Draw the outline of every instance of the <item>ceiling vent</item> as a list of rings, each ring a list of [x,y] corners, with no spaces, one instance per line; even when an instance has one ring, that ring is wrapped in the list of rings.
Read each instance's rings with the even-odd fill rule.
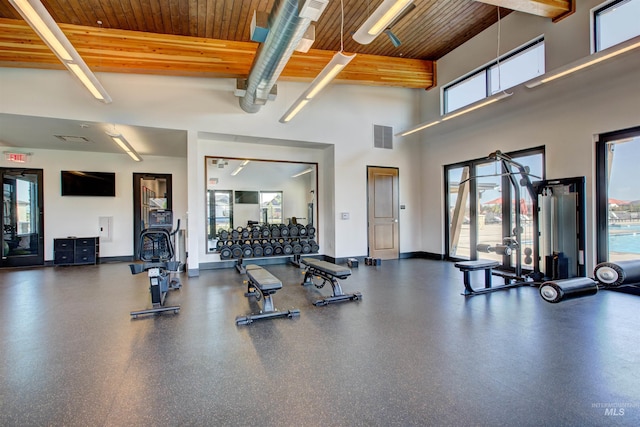
[[[299,2],[299,17],[309,19],[312,21],[317,21],[320,17],[328,4],[328,0],[308,0],[300,4]]]
[[[376,148],[393,149],[393,134],[392,127],[379,125],[374,125],[374,147]]]
[[[53,135],[57,138],[62,141],[67,143],[80,144],[91,143],[92,141],[85,137],[79,136],[56,135]]]

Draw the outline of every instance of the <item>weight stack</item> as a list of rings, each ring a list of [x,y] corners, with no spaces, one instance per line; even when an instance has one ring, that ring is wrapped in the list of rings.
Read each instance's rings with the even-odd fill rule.
[[[545,258],[545,272],[548,277],[554,280],[559,279],[565,279],[569,277],[569,271],[568,260],[562,252],[555,252],[551,255],[547,255]]]
[[[596,282],[589,278],[581,277],[562,280],[544,282],[539,289],[540,296],[546,301],[552,303],[557,303],[561,301],[576,298],[597,294],[598,286]]]

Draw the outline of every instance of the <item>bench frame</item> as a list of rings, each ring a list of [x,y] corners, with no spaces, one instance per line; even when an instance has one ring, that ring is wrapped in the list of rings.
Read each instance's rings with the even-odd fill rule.
[[[294,309],[285,311],[280,311],[274,307],[273,296],[277,290],[282,289],[282,282],[265,269],[255,264],[246,265],[247,283],[247,292],[244,294],[247,298],[254,297],[256,301],[262,300],[262,309],[258,312],[236,317],[236,325],[246,325],[251,323],[256,320],[280,317],[287,317],[291,318],[299,316],[300,312],[298,309]],[[273,283],[260,283],[257,273],[255,276],[251,273],[258,271],[262,275],[271,280]]]
[[[301,254],[292,254],[288,255],[278,255],[274,256],[254,257],[250,258],[253,260],[260,259],[270,259],[270,260],[274,259],[291,258],[291,264],[299,268],[301,268],[300,262]],[[243,263],[243,258],[237,258],[235,267],[237,271],[241,274],[246,274],[246,267],[248,266]],[[252,263],[247,265],[253,265]]]
[[[470,296],[484,294],[500,290],[522,286],[530,283],[515,281],[517,282],[509,282],[506,278],[504,285],[492,287],[492,280],[493,268],[497,267],[500,265],[498,261],[478,259],[480,260],[465,261],[454,263],[455,267],[459,268],[463,273],[464,291],[461,295]],[[484,270],[484,275],[485,287],[481,289],[474,289],[471,283],[471,272],[476,271],[481,271]]]
[[[320,290],[327,282],[331,283],[333,292],[332,296],[325,297],[314,302],[314,306],[320,306],[338,302],[362,300],[362,294],[359,292],[345,294],[343,291],[338,279],[347,279],[351,274],[351,269],[346,269],[338,270],[339,266],[335,264],[324,261],[320,261],[313,258],[304,258],[300,260],[301,264],[305,265],[305,274],[302,286],[313,285]],[[333,271],[323,268],[321,264],[316,264],[315,260],[336,267]],[[313,276],[321,277],[324,281],[319,285],[313,282]]]

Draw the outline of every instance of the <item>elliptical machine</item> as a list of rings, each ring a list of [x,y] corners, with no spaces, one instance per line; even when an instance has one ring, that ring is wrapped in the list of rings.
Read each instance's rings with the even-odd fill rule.
[[[149,227],[142,231],[140,237],[140,244],[137,256],[144,263],[130,264],[131,273],[135,275],[147,271],[150,280],[151,308],[130,312],[131,316],[135,319],[139,315],[168,311],[179,312],[181,306],[165,306],[165,300],[168,290],[180,289],[181,283],[178,274],[181,268],[181,263],[175,260],[175,254],[173,240],[174,235],[178,232],[180,223],[178,219],[176,229],[172,232],[173,220],[172,210],[154,210],[149,212]]]

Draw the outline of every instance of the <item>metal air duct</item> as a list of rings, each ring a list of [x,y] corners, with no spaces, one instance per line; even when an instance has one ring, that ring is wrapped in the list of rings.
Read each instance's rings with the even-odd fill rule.
[[[246,113],[255,113],[259,111],[261,106],[265,104],[279,76],[313,20],[317,20],[328,3],[328,0],[276,0],[269,16],[269,31],[264,42],[259,46],[241,97],[239,99],[240,106]]]

